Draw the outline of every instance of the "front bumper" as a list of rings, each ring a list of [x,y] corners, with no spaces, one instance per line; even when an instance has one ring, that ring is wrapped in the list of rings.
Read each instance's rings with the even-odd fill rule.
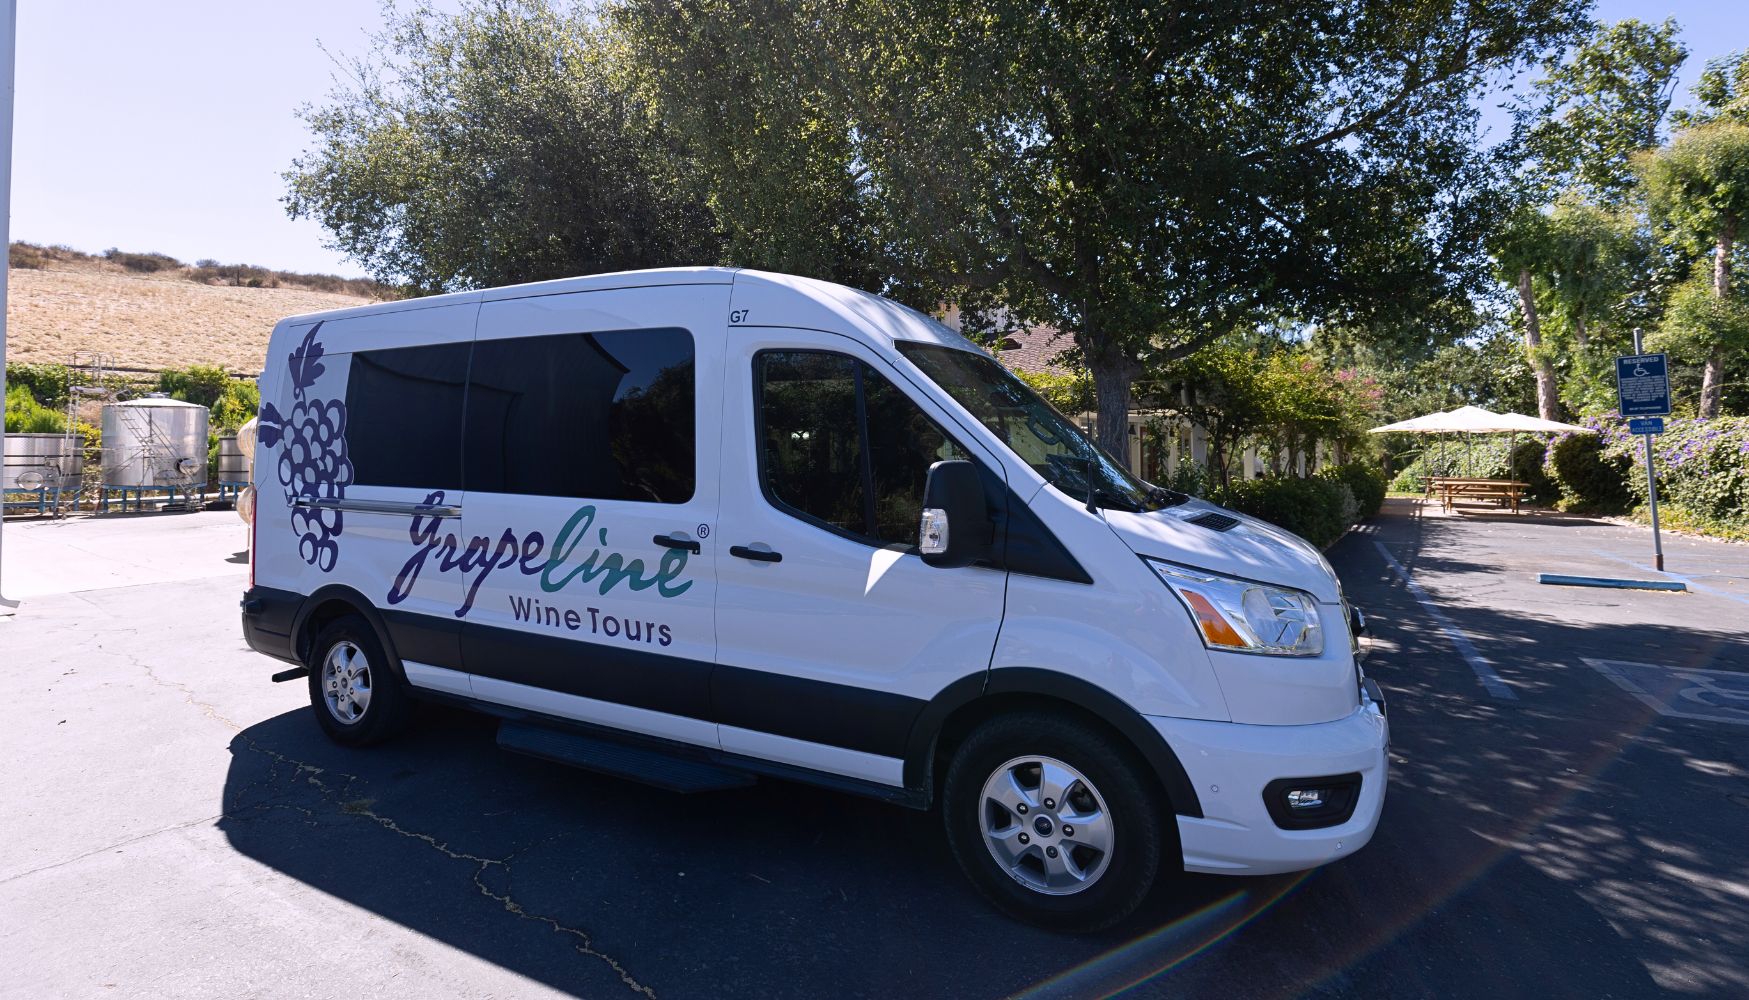
[[[1250,725],[1148,716],[1148,720],[1176,752],[1196,790],[1203,809],[1202,818],[1177,816],[1185,870],[1221,874],[1271,874],[1309,869],[1342,858],[1366,844],[1374,833],[1382,808],[1387,781],[1389,729],[1382,704],[1366,693],[1359,707],[1347,717],[1327,723],[1300,726]],[[1346,774],[1360,774],[1361,784],[1353,813],[1340,825],[1311,829],[1282,829],[1272,818],[1264,800],[1264,788],[1277,779]]]

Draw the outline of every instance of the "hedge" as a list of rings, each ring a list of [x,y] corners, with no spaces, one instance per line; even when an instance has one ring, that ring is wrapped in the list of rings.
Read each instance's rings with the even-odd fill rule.
[[[1373,466],[1358,462],[1352,462],[1341,465],[1331,466],[1319,471],[1317,477],[1348,486],[1358,506],[1354,521],[1363,520],[1376,514],[1381,508],[1387,492],[1387,484],[1381,472]]]
[[[1358,513],[1359,505],[1353,491],[1345,484],[1325,478],[1298,478],[1284,477],[1235,481],[1211,499],[1225,506],[1272,523],[1296,534],[1320,547],[1327,546],[1341,536]]]
[[[1711,419],[1666,419],[1666,433],[1654,437],[1661,511],[1672,526],[1723,537],[1749,540],[1749,416]],[[1594,440],[1602,460],[1620,472],[1619,488],[1637,512],[1643,513],[1648,504],[1642,438],[1628,433],[1624,421],[1611,417],[1585,421],[1600,432]]]

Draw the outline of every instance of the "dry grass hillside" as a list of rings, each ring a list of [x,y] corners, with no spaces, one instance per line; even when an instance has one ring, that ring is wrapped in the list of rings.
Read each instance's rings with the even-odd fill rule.
[[[251,280],[280,287],[252,287],[224,282],[240,279],[220,267],[207,268],[217,276],[202,281],[202,269],[174,263],[151,272],[136,271],[114,260],[45,248],[22,259],[15,244],[9,278],[7,361],[35,363],[67,363],[76,352],[102,352],[117,367],[155,370],[197,364],[217,365],[236,373],[258,373],[262,367],[268,338],[275,321],[289,315],[362,305],[375,299],[291,285],[283,273]]]

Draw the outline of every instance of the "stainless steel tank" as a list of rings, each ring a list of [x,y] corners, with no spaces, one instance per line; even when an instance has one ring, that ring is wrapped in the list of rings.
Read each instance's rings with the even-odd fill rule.
[[[208,432],[209,412],[205,406],[161,397],[153,397],[105,405],[102,411],[103,458],[102,465],[104,485],[114,487],[191,487],[205,484],[207,477]]]
[[[216,458],[217,467],[214,471],[215,479],[221,483],[248,482],[249,478],[247,460],[239,445],[237,434],[227,434],[219,437]]]
[[[4,455],[0,459],[0,485],[6,490],[36,490],[42,488],[70,490],[78,489],[81,477],[84,440],[81,436],[47,433],[7,433],[5,437]]]

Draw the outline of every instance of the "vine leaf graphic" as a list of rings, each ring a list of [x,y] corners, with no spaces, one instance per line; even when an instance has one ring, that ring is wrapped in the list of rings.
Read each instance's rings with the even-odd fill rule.
[[[319,322],[310,328],[299,347],[294,351],[289,360],[289,369],[292,376],[294,398],[302,399],[306,390],[314,385],[325,370],[325,365],[320,362],[325,350],[315,339],[323,324]]]

